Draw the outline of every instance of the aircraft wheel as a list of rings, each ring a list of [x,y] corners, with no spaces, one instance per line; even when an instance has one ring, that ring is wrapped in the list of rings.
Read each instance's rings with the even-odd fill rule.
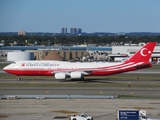
[[[20,79],[22,78],[17,78],[18,81],[22,80]]]
[[[85,80],[84,77],[81,77],[81,80],[84,81]]]

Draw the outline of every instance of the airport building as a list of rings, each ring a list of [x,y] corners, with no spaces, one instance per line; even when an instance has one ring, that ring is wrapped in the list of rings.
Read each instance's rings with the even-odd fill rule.
[[[84,55],[85,57],[87,53],[86,50],[30,50],[30,52],[33,52],[36,60],[69,60],[67,61],[77,60],[81,59]]]
[[[98,46],[99,47],[91,46],[63,46],[59,47],[39,46],[13,46],[1,47],[1,52],[0,50],[1,55],[6,55],[7,52],[16,51],[26,51],[33,52],[34,54],[34,59],[37,60],[59,60],[78,61],[116,61],[114,62],[122,61],[133,55],[136,51],[142,47],[140,44],[140,46],[136,45],[138,46],[114,46],[110,47]],[[160,46],[156,46],[153,52],[152,56],[151,61],[155,63],[159,62],[160,64]],[[60,56],[58,57],[52,57],[54,56]],[[51,57],[48,57],[49,56]]]

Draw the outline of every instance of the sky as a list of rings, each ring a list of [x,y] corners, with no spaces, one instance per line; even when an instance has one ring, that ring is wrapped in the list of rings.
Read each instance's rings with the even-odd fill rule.
[[[0,32],[17,32],[22,29],[28,32],[41,32],[60,33],[62,27],[67,28],[67,32],[70,32],[70,27],[78,28],[82,28],[82,32],[92,33],[97,32],[110,32],[114,33],[123,32],[160,32],[160,0],[0,0]]]

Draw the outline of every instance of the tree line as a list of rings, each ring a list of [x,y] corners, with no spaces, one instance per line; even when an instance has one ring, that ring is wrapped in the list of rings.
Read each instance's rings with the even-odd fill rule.
[[[20,36],[16,35],[14,36],[0,36],[0,40],[4,42],[5,46],[9,46],[10,44],[8,43],[12,43],[16,42],[18,46],[31,45],[66,45],[70,45],[87,44],[105,45],[107,44],[109,45],[114,43],[117,44],[121,44],[128,43],[137,44],[141,42],[155,41],[159,43],[160,43],[160,36],[128,36],[124,35],[116,36],[30,36],[24,35],[26,36]]]

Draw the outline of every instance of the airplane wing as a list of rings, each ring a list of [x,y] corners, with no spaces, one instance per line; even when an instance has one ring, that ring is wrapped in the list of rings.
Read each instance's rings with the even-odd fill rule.
[[[55,77],[55,79],[64,79],[68,78],[77,79],[81,79],[79,78],[84,79],[83,76],[89,75],[94,71],[92,70],[66,70],[68,71],[64,70],[66,71],[57,71],[51,72]]]
[[[65,73],[65,74],[71,76],[69,75],[73,72],[79,72],[84,75],[88,75],[94,72],[92,71],[94,70],[73,70],[75,71],[71,70],[67,70],[69,71],[62,71],[61,73]],[[53,75],[57,73],[59,73],[61,72],[59,71],[55,71],[50,73],[54,74]]]

